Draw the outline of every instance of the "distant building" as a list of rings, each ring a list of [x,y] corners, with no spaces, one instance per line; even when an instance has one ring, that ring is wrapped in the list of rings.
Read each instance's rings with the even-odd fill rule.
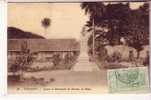
[[[65,59],[66,55],[69,54],[72,56],[78,55],[78,54],[80,51],[80,46],[79,42],[74,39],[8,39],[8,67],[10,67],[14,62],[18,56],[20,56],[22,52],[22,47],[25,46],[25,49],[29,50],[30,54],[32,55],[33,61],[32,66],[30,67],[37,68],[44,68],[42,67],[48,68],[54,66],[53,59],[54,55],[59,55],[60,59]]]

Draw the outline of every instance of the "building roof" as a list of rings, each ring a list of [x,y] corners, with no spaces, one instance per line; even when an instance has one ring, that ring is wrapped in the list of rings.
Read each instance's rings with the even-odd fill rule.
[[[34,52],[41,51],[78,51],[80,50],[80,46],[79,42],[74,39],[8,39],[8,51],[20,51],[22,46],[22,45],[26,43],[27,44],[27,48],[31,50],[30,51]]]

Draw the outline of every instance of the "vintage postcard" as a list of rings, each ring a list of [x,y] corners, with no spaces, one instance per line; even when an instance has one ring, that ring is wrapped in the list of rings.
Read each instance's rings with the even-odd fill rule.
[[[129,2],[115,1],[114,2],[108,1],[100,1],[98,2],[8,2],[7,8],[8,10],[7,18],[8,22],[7,30],[8,42],[8,65],[7,69],[8,93],[12,94],[25,93],[31,93],[68,94],[91,94],[114,93],[149,93],[149,10],[149,2],[145,1],[142,2],[138,1]]]

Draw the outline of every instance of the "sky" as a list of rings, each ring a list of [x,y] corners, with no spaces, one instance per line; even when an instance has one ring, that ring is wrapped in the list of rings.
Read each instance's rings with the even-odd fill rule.
[[[88,19],[88,17],[80,7],[80,3],[9,3],[8,6],[8,26],[11,26],[19,28],[25,31],[27,31],[35,33],[43,36],[47,38],[74,38],[79,39],[80,37],[82,28],[85,23]],[[41,20],[46,17],[51,19],[51,24],[49,28],[48,26],[47,33],[45,33],[45,31],[41,24]],[[139,6],[143,4],[144,3],[130,3],[130,7],[133,9],[137,9]]]

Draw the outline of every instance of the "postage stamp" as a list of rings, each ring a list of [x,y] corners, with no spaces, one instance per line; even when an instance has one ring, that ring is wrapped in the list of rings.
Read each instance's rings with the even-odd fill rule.
[[[108,70],[107,76],[108,80],[108,82],[109,92],[114,93],[120,93],[133,92],[135,93],[139,91],[143,92],[141,91],[147,92],[149,89],[148,73],[148,71],[146,67],[136,67],[138,68],[134,68],[120,69]]]

